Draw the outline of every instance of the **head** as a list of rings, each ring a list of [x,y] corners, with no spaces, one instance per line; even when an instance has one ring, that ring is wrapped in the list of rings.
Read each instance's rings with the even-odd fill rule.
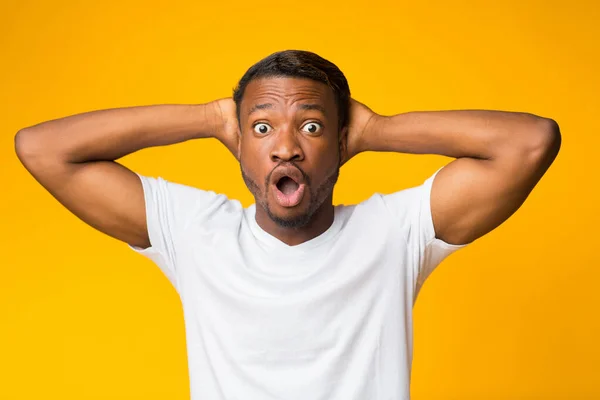
[[[255,197],[257,213],[264,211],[279,227],[300,228],[308,224],[316,213],[324,207],[332,207],[333,189],[339,175],[339,170],[345,149],[345,139],[349,117],[350,93],[346,78],[336,65],[308,51],[289,50],[272,54],[252,66],[240,80],[233,96],[237,109],[237,115],[240,126],[239,159],[244,182]]]

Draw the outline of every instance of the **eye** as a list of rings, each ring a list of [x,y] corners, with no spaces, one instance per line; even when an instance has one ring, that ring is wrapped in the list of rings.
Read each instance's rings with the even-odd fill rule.
[[[303,129],[305,132],[314,133],[312,134],[317,133],[322,129],[322,126],[318,123],[314,122],[310,122],[303,126]]]
[[[268,124],[264,123],[259,123],[255,125],[254,126],[254,131],[257,133],[261,134],[265,134],[269,132],[271,128]]]

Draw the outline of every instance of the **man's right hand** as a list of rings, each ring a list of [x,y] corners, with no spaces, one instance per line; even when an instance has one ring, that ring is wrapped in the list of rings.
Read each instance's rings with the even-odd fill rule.
[[[15,151],[22,164],[41,185],[71,212],[87,224],[112,237],[145,249],[151,245],[147,225],[144,193],[142,182],[135,173],[117,162],[119,158],[143,148],[173,144],[201,138],[216,137],[237,157],[239,138],[235,104],[232,99],[221,99],[216,101],[203,104],[167,104],[100,110],[83,113],[49,121],[22,129],[15,135]]]
[[[218,140],[224,144],[239,162],[239,147],[240,133],[238,119],[237,121],[236,106],[232,98],[224,98],[212,102],[216,112],[217,118],[214,135]]]

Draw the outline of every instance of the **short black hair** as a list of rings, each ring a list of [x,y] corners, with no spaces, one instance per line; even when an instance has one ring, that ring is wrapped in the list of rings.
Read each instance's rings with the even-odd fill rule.
[[[333,91],[338,112],[338,127],[340,131],[347,126],[349,120],[350,100],[350,89],[346,78],[340,69],[333,63],[312,52],[299,50],[286,50],[274,53],[261,60],[248,69],[239,82],[233,93],[233,99],[236,105],[238,122],[240,119],[240,107],[246,86],[254,79],[269,77],[290,77],[310,79],[327,84]]]

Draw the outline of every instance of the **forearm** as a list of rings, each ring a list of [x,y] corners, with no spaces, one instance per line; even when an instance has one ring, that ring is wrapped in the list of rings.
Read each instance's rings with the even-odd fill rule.
[[[505,155],[532,151],[544,146],[555,123],[551,120],[530,114],[487,110],[456,110],[454,111],[426,111],[410,112],[388,117],[378,116],[363,139],[363,147],[369,151],[381,151],[420,154],[436,154],[457,158],[466,157],[491,160]]]
[[[172,104],[141,106],[92,111],[45,122],[20,130],[16,138],[16,146],[23,154],[45,158],[50,157],[59,159],[64,162],[77,163],[100,160],[112,161],[143,148],[173,144],[197,138],[213,137],[220,117],[214,103],[191,105]]]

